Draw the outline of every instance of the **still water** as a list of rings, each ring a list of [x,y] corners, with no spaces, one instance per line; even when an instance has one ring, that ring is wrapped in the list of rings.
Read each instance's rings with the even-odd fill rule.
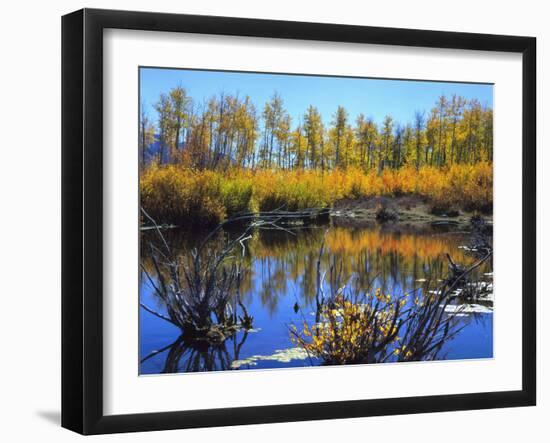
[[[289,325],[314,322],[315,291],[319,251],[324,244],[321,266],[326,269],[332,268],[354,288],[374,291],[378,288],[389,294],[403,294],[415,289],[426,290],[428,281],[432,286],[446,277],[448,273],[447,252],[454,262],[466,266],[474,263],[477,259],[463,247],[469,243],[470,235],[463,230],[451,226],[435,227],[428,225],[418,226],[339,223],[334,220],[329,225],[301,227],[287,231],[262,230],[254,233],[246,243],[247,270],[241,283],[242,300],[253,319],[254,330],[238,333],[218,346],[189,344],[180,340],[180,329],[140,308],[140,373],[145,374],[238,369],[260,369],[320,365],[319,361],[300,352],[290,340]],[[488,301],[480,309],[460,315],[460,332],[443,346],[440,358],[455,359],[491,358],[493,354],[493,312],[492,301]],[[172,250],[184,256],[205,234],[174,229],[165,235]],[[142,273],[140,284],[140,301],[160,312],[164,308]],[[488,261],[475,271],[472,280],[490,282],[492,278],[492,264]],[[153,241],[154,232],[142,233],[142,252],[146,242]],[[147,269],[147,255],[143,252],[142,262]]]

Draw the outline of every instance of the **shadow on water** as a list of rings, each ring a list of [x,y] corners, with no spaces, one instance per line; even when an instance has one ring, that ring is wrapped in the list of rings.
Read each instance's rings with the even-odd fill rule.
[[[140,373],[144,374],[224,370],[240,368],[269,368],[312,365],[319,362],[295,351],[289,335],[289,324],[314,323],[318,260],[322,269],[333,269],[333,280],[346,276],[351,289],[358,291],[369,288],[398,296],[416,290],[428,292],[428,285],[443,281],[449,275],[449,264],[445,254],[450,254],[454,263],[467,267],[476,262],[476,256],[465,247],[470,241],[470,234],[452,226],[362,225],[356,226],[334,221],[329,225],[300,226],[287,230],[254,230],[242,248],[239,244],[235,253],[241,270],[238,287],[239,296],[254,322],[253,334],[241,330],[219,343],[186,339],[177,328],[163,324],[163,320],[142,310],[140,314]],[[492,358],[492,299],[485,301],[486,309],[477,308],[457,315],[461,331],[442,347],[442,358]],[[176,255],[183,260],[208,234],[200,231],[171,230],[164,233],[166,240]],[[140,286],[140,300],[163,313],[166,309],[142,271]],[[143,232],[141,261],[144,271],[154,276],[155,265],[145,244],[159,242],[153,232]],[[220,230],[212,240],[213,248],[220,247],[239,235],[238,231]],[[492,273],[492,264],[490,260],[472,272],[472,281],[487,281]],[[337,283],[328,278],[323,283],[327,291]],[[452,306],[465,303],[457,292]],[[320,256],[319,251],[323,244],[326,252]]]

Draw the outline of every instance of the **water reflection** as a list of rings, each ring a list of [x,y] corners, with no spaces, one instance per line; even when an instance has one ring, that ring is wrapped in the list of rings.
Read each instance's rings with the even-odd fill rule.
[[[448,263],[445,254],[450,253],[455,263],[467,266],[475,262],[476,257],[461,247],[469,242],[469,234],[458,229],[395,225],[345,226],[333,222],[330,226],[310,226],[284,231],[263,230],[254,232],[248,241],[242,257],[238,254],[243,271],[240,283],[240,291],[243,302],[254,319],[254,326],[259,331],[253,334],[239,333],[222,343],[215,346],[186,342],[179,336],[180,332],[160,324],[161,320],[141,311],[140,337],[141,373],[205,371],[235,369],[234,361],[254,361],[254,367],[262,368],[311,365],[309,359],[280,361],[276,358],[252,358],[259,355],[269,356],[293,347],[288,335],[288,325],[293,322],[314,321],[317,263],[319,258],[323,269],[331,269],[324,284],[328,290],[339,280],[346,280],[357,290],[381,288],[382,292],[400,295],[416,288],[424,288],[446,278],[448,271]],[[473,313],[460,319],[465,327],[444,350],[445,358],[476,358],[492,356],[492,313]],[[177,255],[185,256],[202,239],[205,233],[173,230],[166,233],[167,240]],[[162,309],[146,280],[141,281],[141,299]],[[486,279],[485,275],[493,271],[490,261],[476,269],[472,279],[476,281]],[[145,269],[151,268],[152,264],[146,248],[142,248],[142,263]],[[223,243],[226,238],[236,234],[229,231],[221,231],[216,241]],[[156,241],[153,234],[142,233],[142,242]],[[324,241],[325,253],[320,257],[319,250]],[[166,350],[150,355],[154,350],[161,350],[169,346]]]
[[[196,372],[209,371],[228,370],[232,369],[232,363],[239,360],[240,352],[242,347],[246,341],[249,332],[235,335],[221,343],[213,344],[202,341],[187,341],[183,336],[179,336],[176,341],[172,342],[164,348],[152,352],[148,355],[141,359],[140,364],[143,365],[149,360],[161,354],[166,353],[164,362],[161,373]]]

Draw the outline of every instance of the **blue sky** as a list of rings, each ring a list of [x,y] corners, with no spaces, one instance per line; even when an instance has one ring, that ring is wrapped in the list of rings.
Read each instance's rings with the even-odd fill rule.
[[[476,98],[484,105],[493,107],[493,85],[477,84],[398,80],[270,74],[157,68],[140,68],[140,97],[150,117],[156,121],[156,113],[152,107],[162,92],[167,93],[172,87],[183,86],[196,103],[202,103],[203,100],[221,92],[228,94],[238,94],[242,97],[249,95],[260,113],[265,102],[277,91],[282,98],[285,107],[291,116],[294,127],[310,104],[318,108],[325,124],[329,124],[338,106],[344,106],[350,115],[350,122],[354,123],[357,115],[362,112],[367,117],[371,117],[379,124],[388,113],[400,124],[412,122],[415,110],[429,112],[440,95],[450,96],[454,94],[460,95],[468,99]]]

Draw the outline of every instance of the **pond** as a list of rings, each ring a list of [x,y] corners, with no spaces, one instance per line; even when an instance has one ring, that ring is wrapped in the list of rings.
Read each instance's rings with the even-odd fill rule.
[[[447,253],[455,263],[466,266],[476,263],[476,257],[467,249],[471,235],[464,227],[421,225],[358,223],[351,220],[333,218],[328,224],[294,227],[284,230],[257,230],[238,248],[237,255],[243,253],[246,266],[239,284],[242,302],[253,319],[253,329],[238,332],[220,344],[191,343],[181,338],[179,329],[144,309],[140,309],[140,374],[301,367],[322,364],[319,360],[309,355],[293,343],[290,332],[291,325],[313,324],[315,320],[315,297],[319,266],[327,271],[322,283],[328,293],[335,281],[344,282],[356,290],[376,291],[379,287],[383,294],[402,295],[412,291],[427,292],[449,275]],[[438,359],[462,359],[493,358],[493,306],[492,295],[482,302],[465,304],[458,298],[444,309],[451,315],[460,306],[455,316],[458,323],[458,333],[444,343]],[[155,278],[147,279],[145,273],[152,266],[145,245],[156,240],[156,231],[142,232],[142,270],[140,284],[140,302],[162,313],[165,308],[153,289]],[[183,257],[206,236],[205,232],[174,229],[165,231],[165,237],[171,249]],[[472,272],[471,280],[492,287],[492,264],[490,259]],[[233,233],[220,231],[220,241]]]

